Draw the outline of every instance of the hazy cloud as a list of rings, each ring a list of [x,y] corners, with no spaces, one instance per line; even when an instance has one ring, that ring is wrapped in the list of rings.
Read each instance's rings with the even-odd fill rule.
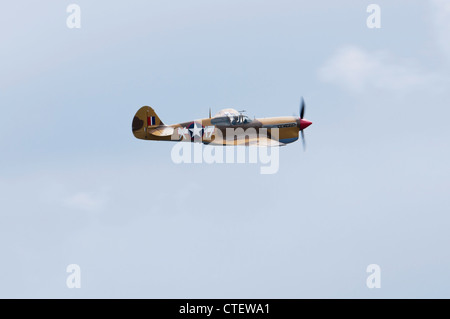
[[[395,90],[411,89],[423,85],[431,79],[432,75],[423,71],[416,65],[412,61],[399,59],[393,56],[387,50],[371,52],[356,46],[346,46],[341,48],[330,58],[325,63],[318,71],[318,76],[322,81],[338,85],[351,91],[361,92],[370,89]]]
[[[431,0],[432,7],[433,23],[435,35],[435,39],[438,45],[445,57],[449,60],[450,52],[450,1],[446,0]]]
[[[65,198],[62,203],[71,208],[80,209],[86,211],[100,211],[104,208],[105,204],[105,198],[101,195],[90,192],[79,192]]]

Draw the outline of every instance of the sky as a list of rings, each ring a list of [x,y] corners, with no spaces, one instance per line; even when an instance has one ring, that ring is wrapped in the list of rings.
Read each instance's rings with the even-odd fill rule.
[[[450,3],[445,0],[415,1],[254,1],[250,0],[208,1],[61,1],[40,2],[19,0],[0,4],[0,153],[0,298],[449,298],[450,274],[450,198],[449,92],[450,78]],[[203,118],[224,108],[245,109],[251,117],[290,116],[297,113],[301,95],[306,100],[306,118],[314,123],[305,131],[307,146],[305,153],[300,141],[279,148],[279,172],[271,175],[260,175],[260,164],[175,164],[170,156],[173,144],[134,139],[130,121],[141,106],[151,105],[165,124]],[[367,28],[367,6],[373,2],[381,7],[381,28]],[[80,5],[81,28],[68,28],[66,8],[73,3]],[[81,288],[67,288],[69,264],[80,265]],[[380,265],[381,288],[367,288],[369,264]]]

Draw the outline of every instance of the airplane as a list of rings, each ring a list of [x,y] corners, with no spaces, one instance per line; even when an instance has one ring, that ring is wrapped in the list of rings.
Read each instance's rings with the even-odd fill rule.
[[[300,133],[302,137],[303,148],[305,149],[305,142],[304,129],[311,125],[311,121],[304,119],[305,107],[305,103],[302,97],[300,104],[299,117],[292,116],[251,119],[241,111],[237,111],[231,108],[220,110],[213,118],[209,109],[209,118],[205,118],[192,121],[169,125],[165,125],[158,116],[152,107],[146,106],[141,107],[134,116],[132,123],[132,132],[136,138],[145,140],[168,141],[200,142],[206,144],[227,146],[231,145],[258,146],[282,146],[297,141]]]

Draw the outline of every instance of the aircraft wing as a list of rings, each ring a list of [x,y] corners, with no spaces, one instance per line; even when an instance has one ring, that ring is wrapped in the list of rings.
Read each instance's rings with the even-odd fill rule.
[[[274,139],[273,139],[266,137],[250,137],[246,139],[244,138],[239,138],[235,140],[226,140],[228,139],[223,140],[223,143],[215,141],[210,142],[209,145],[226,145],[247,146],[272,147],[283,146],[287,144],[285,144]]]

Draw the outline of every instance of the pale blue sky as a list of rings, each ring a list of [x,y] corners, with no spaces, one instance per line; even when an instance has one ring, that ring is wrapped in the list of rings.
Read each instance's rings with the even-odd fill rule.
[[[57,1],[16,1],[0,5],[0,147],[2,154],[0,158],[0,297],[235,298],[333,298],[450,297],[449,207],[450,169],[449,129],[450,11],[448,1],[376,1],[381,7],[382,29],[366,28],[367,5],[375,1],[240,1],[131,1],[113,4],[108,1],[75,1],[81,8],[81,29],[66,28],[66,7],[73,2]],[[306,117],[315,123],[306,130],[308,149],[303,153],[300,141],[280,149],[280,169],[276,175],[259,175],[259,164],[174,165],[169,157],[172,144],[136,140],[131,133],[131,120],[139,107],[150,104],[166,124],[206,117],[210,106],[214,112],[226,107],[246,110],[257,117],[291,115],[298,111],[299,96],[304,96],[307,104]],[[382,289],[369,290],[366,286],[366,265],[379,263],[382,273]],[[74,263],[81,266],[82,289],[67,289],[65,266]]]

